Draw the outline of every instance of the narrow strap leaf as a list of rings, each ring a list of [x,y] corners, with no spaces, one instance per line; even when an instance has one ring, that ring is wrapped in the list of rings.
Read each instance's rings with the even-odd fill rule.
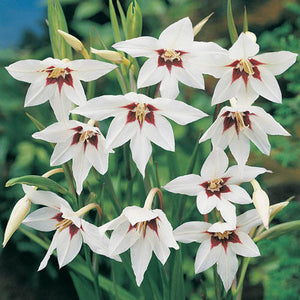
[[[244,13],[243,28],[243,32],[247,32],[248,30],[248,25],[247,10],[245,5],[244,9]]]
[[[228,0],[227,5],[227,17],[228,27],[231,43],[232,41],[232,45],[238,38],[238,35],[234,21],[233,15],[232,12],[231,0]]]
[[[109,0],[109,10],[111,22],[112,25],[114,38],[115,42],[118,42],[122,40],[119,27],[117,18],[114,6],[112,2],[112,0]]]
[[[126,17],[122,7],[119,0],[117,0],[117,5],[119,13],[121,18],[122,28],[124,32],[126,39],[127,37],[127,26]]]

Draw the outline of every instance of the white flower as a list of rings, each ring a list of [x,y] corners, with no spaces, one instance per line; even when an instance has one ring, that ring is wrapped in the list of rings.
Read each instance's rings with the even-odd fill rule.
[[[72,102],[79,106],[86,102],[86,98],[84,90],[81,84],[80,80],[86,81],[90,81],[94,80],[116,68],[115,65],[94,60],[87,60],[83,59],[71,61],[65,59],[63,60],[48,58],[41,61],[37,60],[26,60],[15,62],[6,68],[10,75],[18,80],[27,82],[31,84],[27,92],[25,100],[25,107],[41,104],[49,100],[58,121],[63,121],[68,119],[69,112],[72,108]]]
[[[276,135],[282,135],[286,136],[290,135],[271,115],[267,113],[261,108],[256,106],[236,107],[229,107],[227,106],[222,108],[216,120],[208,129],[200,139],[200,143],[210,138],[214,147],[217,146],[224,149],[229,145],[230,150],[238,164],[245,164],[249,156],[250,148],[250,140],[255,144],[262,153],[269,155],[271,148],[267,134]]]
[[[292,65],[296,60],[297,54],[286,51],[275,52],[256,55],[259,51],[259,45],[244,33],[241,33],[238,39],[228,51],[226,55],[224,51],[216,60],[207,56],[207,65],[205,72],[211,74],[220,79],[216,86],[212,100],[212,104],[221,103],[233,97],[237,97],[241,101],[247,100],[250,105],[260,95],[269,100],[275,102],[280,103],[282,99],[280,88],[274,76],[282,73]]]
[[[81,194],[83,182],[88,175],[90,168],[93,166],[99,173],[104,174],[108,168],[108,157],[111,150],[107,148],[107,144],[105,139],[98,128],[84,123],[73,120],[63,122],[58,122],[53,124],[41,131],[33,134],[33,138],[40,139],[53,143],[57,143],[52,154],[50,161],[51,166],[61,165],[71,159],[73,160],[72,167],[74,178],[76,182],[76,190],[78,194]]]
[[[169,248],[180,249],[174,238],[172,228],[163,211],[159,209],[152,210],[144,207],[131,206],[125,208],[120,216],[99,228],[102,230],[113,230],[109,244],[109,253],[114,256],[122,253],[126,251],[130,248],[132,266],[136,279],[137,285],[140,286],[149,263],[152,256],[153,251],[162,264],[164,264],[169,256],[170,252]]]
[[[241,204],[247,204],[252,202],[251,198],[245,190],[239,186],[240,183],[247,182],[251,180],[260,174],[267,172],[267,170],[263,168],[244,166],[232,166],[226,171],[228,164],[228,159],[224,151],[219,148],[214,148],[204,163],[201,170],[201,176],[193,174],[178,177],[167,184],[163,187],[168,191],[193,196],[197,196],[197,205],[198,209],[201,214],[207,214],[215,208],[219,210],[224,220],[232,226],[236,226],[236,211],[235,206],[230,202]]]
[[[118,147],[131,139],[130,146],[133,159],[142,175],[144,176],[145,168],[152,152],[151,141],[168,151],[175,151],[175,145],[172,127],[165,117],[166,117],[182,125],[192,122],[207,115],[199,110],[182,102],[174,100],[161,98],[152,99],[142,94],[137,94],[132,92],[125,95],[117,96],[102,96],[89,100],[86,105],[79,107],[71,112],[77,113],[100,121],[109,117],[114,116],[107,134],[107,143],[112,148]]]
[[[52,192],[46,191],[37,191],[33,188],[28,186],[24,186],[24,191],[33,203],[46,206],[35,211],[28,215],[23,222],[25,225],[41,231],[47,231],[45,232],[56,230],[51,243],[47,252],[39,267],[38,272],[44,268],[45,268],[52,253],[56,248],[59,266],[60,268],[69,263],[76,257],[80,250],[83,242],[87,243],[91,250],[99,254],[108,256],[108,246],[109,240],[103,231],[99,231],[99,228],[89,223],[82,219],[82,215],[86,212],[85,208],[78,211],[74,212],[67,201]],[[119,260],[118,256],[113,258]]]
[[[163,31],[158,39],[152,37],[146,36],[120,42],[113,45],[117,50],[123,51],[134,57],[145,56],[149,58],[140,69],[137,84],[138,88],[142,88],[148,86],[161,82],[160,89],[162,97],[175,99],[179,92],[178,85],[178,81],[195,88],[204,89],[204,80],[202,74],[202,64],[204,64],[207,56],[212,56],[224,51],[221,47],[214,43],[194,42],[193,27],[190,18],[186,17],[172,24]]]
[[[237,217],[237,227],[235,228],[225,223],[219,223],[211,224],[204,222],[188,222],[183,224],[174,230],[174,235],[177,241],[185,243],[196,242],[201,243],[196,255],[195,264],[195,273],[197,274],[206,270],[217,263],[217,271],[222,280],[226,292],[228,291],[232,283],[238,268],[238,262],[236,254],[247,257],[254,257],[260,255],[259,249],[248,235],[249,231],[253,228],[261,224],[261,220],[255,209],[253,209]]]

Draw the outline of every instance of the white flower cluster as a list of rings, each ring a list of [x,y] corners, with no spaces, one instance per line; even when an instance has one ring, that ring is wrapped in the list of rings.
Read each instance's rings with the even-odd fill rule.
[[[47,206],[31,213],[22,223],[39,230],[46,231],[56,230],[51,244],[39,270],[45,267],[52,252],[56,249],[60,268],[69,263],[79,253],[83,240],[94,252],[120,260],[118,255],[130,248],[132,265],[138,286],[142,281],[153,252],[164,265],[170,253],[169,247],[179,249],[177,241],[187,243],[195,241],[201,243],[195,260],[195,272],[199,273],[217,263],[217,270],[227,291],[230,287],[238,268],[236,254],[249,257],[259,256],[259,250],[248,234],[250,230],[261,223],[260,215],[265,213],[255,209],[249,211],[237,217],[234,204],[252,204],[252,199],[239,184],[251,181],[260,174],[267,172],[264,168],[246,166],[249,155],[251,140],[264,155],[271,153],[267,135],[289,135],[286,130],[261,108],[252,105],[259,95],[273,102],[281,102],[281,92],[274,76],[283,72],[295,62],[297,55],[286,51],[257,55],[260,46],[243,32],[230,49],[226,50],[214,43],[194,41],[193,27],[189,18],[184,18],[166,28],[157,39],[152,37],[141,37],[117,43],[113,47],[134,57],[149,57],[140,69],[137,81],[138,89],[159,83],[161,97],[153,99],[145,95],[132,92],[122,95],[97,97],[88,101],[80,81],[92,81],[115,69],[116,65],[88,59],[71,61],[48,58],[42,61],[32,60],[19,61],[7,67],[8,72],[16,79],[31,83],[25,99],[25,106],[37,105],[49,100],[58,122],[32,136],[56,144],[50,162],[51,166],[61,165],[71,159],[77,194],[82,192],[83,184],[92,166],[102,175],[107,172],[109,152],[129,141],[133,160],[143,177],[152,151],[151,141],[167,151],[175,151],[173,130],[167,118],[184,125],[207,116],[202,111],[175,99],[179,95],[178,81],[195,88],[204,89],[203,74],[208,74],[220,79],[217,84],[212,99],[212,105],[230,100],[231,105],[222,108],[216,120],[201,138],[200,142],[211,139],[213,148],[203,165],[200,176],[191,174],[176,178],[163,187],[168,191],[197,197],[197,207],[200,213],[205,215],[216,209],[221,213],[220,221],[214,224],[206,222],[188,222],[173,230],[161,208],[153,210],[147,201],[144,208],[134,206],[125,208],[120,216],[99,228],[83,220],[83,211],[73,212],[68,202],[51,192],[38,191],[31,187],[23,186],[26,195],[33,203]],[[105,139],[94,121],[100,121],[113,117]],[[87,124],[69,119],[70,112],[92,118]],[[228,168],[228,158],[223,150],[228,146],[237,164]],[[104,233],[113,229],[110,239]]]

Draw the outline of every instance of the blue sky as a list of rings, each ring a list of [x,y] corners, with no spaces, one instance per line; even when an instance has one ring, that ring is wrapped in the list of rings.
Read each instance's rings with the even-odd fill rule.
[[[9,48],[16,47],[20,41],[22,36],[23,31],[27,29],[33,31],[38,34],[42,32],[42,28],[41,23],[45,20],[46,16],[46,1],[40,0],[0,0],[0,48]]]

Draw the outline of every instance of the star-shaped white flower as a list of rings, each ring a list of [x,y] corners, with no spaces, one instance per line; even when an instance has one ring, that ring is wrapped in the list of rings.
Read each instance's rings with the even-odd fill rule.
[[[159,39],[147,36],[135,38],[130,40],[119,42],[112,46],[118,50],[123,51],[134,57],[145,56],[149,58],[143,65],[140,70],[137,83],[138,88],[142,88],[148,86],[161,82],[160,86],[160,90],[162,97],[175,99],[179,92],[178,85],[178,81],[195,88],[204,89],[203,68],[207,57],[225,51],[215,43],[195,42],[194,40],[193,27],[190,19],[186,17],[170,25],[160,34]]]
[[[94,126],[73,120],[63,122],[58,122],[53,124],[41,131],[33,134],[33,138],[40,139],[53,143],[56,143],[53,153],[50,160],[50,165],[55,166],[63,164],[71,159],[73,160],[72,167],[74,177],[76,184],[76,190],[79,195],[83,187],[83,183],[87,176],[92,166],[101,174],[105,174],[108,168],[108,161],[109,153],[113,151],[107,147],[106,141],[99,128]]]
[[[247,100],[248,104],[252,104],[259,95],[273,102],[281,103],[282,97],[279,85],[274,76],[282,73],[296,62],[297,54],[287,51],[274,52],[256,55],[259,51],[259,45],[246,34],[242,32],[238,39],[228,51],[226,56],[225,52],[218,56],[217,60],[212,57],[207,56],[207,66],[205,69],[206,72],[220,79],[216,86],[212,100],[212,105],[223,102],[233,97],[237,97],[241,101]]]
[[[47,206],[35,211],[28,215],[22,223],[37,230],[48,232],[51,231],[56,230],[51,243],[47,252],[39,267],[38,272],[44,268],[45,268],[53,251],[57,248],[57,255],[59,266],[60,268],[71,262],[78,254],[81,248],[83,242],[87,244],[96,253],[110,257],[108,253],[108,246],[109,240],[104,231],[82,219],[82,215],[84,214],[84,209],[74,212],[68,202],[54,193],[47,191],[36,191],[33,187],[27,186],[22,186],[26,194],[34,204]],[[114,259],[120,260],[116,255]]]
[[[250,150],[250,139],[262,153],[269,155],[271,148],[267,135],[280,135],[289,136],[290,134],[277,122],[274,119],[271,115],[265,112],[262,108],[255,106],[237,107],[239,106],[231,107],[226,106],[222,108],[216,120],[208,129],[200,139],[200,143],[210,138],[214,147],[217,146],[224,149],[229,145],[230,150],[238,164],[245,164],[249,156]]]
[[[175,193],[184,194],[192,196],[197,196],[197,208],[201,214],[207,214],[216,208],[220,211],[221,215],[226,222],[232,226],[236,226],[236,208],[231,202],[239,204],[247,204],[253,201],[247,192],[238,184],[250,181],[260,174],[267,172],[267,170],[263,168],[244,166],[232,166],[226,171],[228,164],[228,159],[224,151],[219,148],[215,148],[207,158],[202,167],[201,172],[201,176],[193,174],[178,177],[164,186],[165,190]]]
[[[130,140],[130,146],[133,159],[142,175],[144,176],[145,168],[152,151],[150,140],[167,151],[175,151],[175,145],[172,127],[165,117],[169,118],[179,124],[184,125],[206,116],[206,114],[199,110],[180,101],[162,98],[157,98],[153,99],[141,94],[137,94],[132,92],[125,95],[115,96],[102,96],[89,100],[86,105],[79,107],[71,112],[76,113],[101,121],[102,120],[114,116],[114,118],[110,125],[107,135],[107,143],[112,148],[118,147]]]
[[[99,228],[102,230],[113,230],[109,244],[109,251],[110,255],[116,256],[126,251],[130,248],[132,266],[136,279],[137,284],[139,287],[143,280],[145,272],[149,264],[153,251],[162,264],[164,264],[169,256],[171,247],[175,249],[180,249],[173,236],[173,230],[170,223],[161,209],[156,209],[152,210],[148,208],[143,208],[135,206],[131,206],[125,208],[120,216]]]
[[[39,60],[24,60],[16,62],[5,68],[17,80],[31,83],[26,95],[25,102],[25,107],[37,105],[41,104],[49,100],[58,121],[68,120],[69,112],[72,108],[72,102],[78,105],[83,105],[86,101],[85,93],[80,81],[81,80],[88,82],[96,79],[104,75],[118,66],[100,61],[83,59],[71,61],[66,59],[62,60],[51,58],[47,58],[41,61]]]
[[[206,270],[217,263],[217,271],[222,280],[226,292],[228,291],[233,281],[238,268],[238,261],[236,255],[239,255],[247,257],[255,257],[260,255],[259,249],[248,234],[251,229],[261,224],[261,220],[256,210],[253,209],[237,217],[237,228],[233,227],[226,223],[218,223],[212,224],[205,222],[188,222],[183,224],[174,230],[174,235],[177,241],[185,243],[196,242],[201,243],[196,255],[195,264],[195,273],[197,274]]]

